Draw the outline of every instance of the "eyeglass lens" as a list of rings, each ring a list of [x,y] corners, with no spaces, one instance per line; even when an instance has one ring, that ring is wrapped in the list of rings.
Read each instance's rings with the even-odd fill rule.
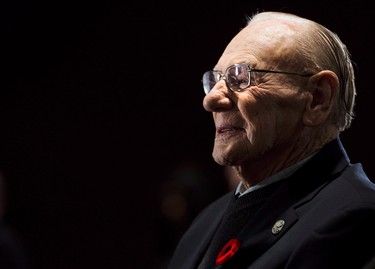
[[[229,67],[228,68],[225,73],[225,77],[227,85],[231,90],[236,91],[242,90],[246,88],[250,85],[250,79],[251,73],[250,75],[249,67],[245,64],[236,64]],[[217,71],[208,71],[204,73],[202,81],[203,83],[204,93],[208,94],[216,84],[223,76],[221,72]]]

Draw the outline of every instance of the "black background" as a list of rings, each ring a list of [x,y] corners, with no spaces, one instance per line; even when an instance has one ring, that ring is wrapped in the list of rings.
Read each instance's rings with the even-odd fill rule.
[[[2,85],[0,100],[0,156],[2,176],[5,183],[6,200],[4,217],[24,241],[34,269],[164,268],[174,245],[191,220],[203,206],[227,190],[226,181],[221,168],[211,158],[214,131],[211,115],[202,108],[203,92],[200,81],[202,73],[214,65],[228,42],[245,24],[245,16],[260,10],[274,10],[290,12],[318,21],[337,33],[348,47],[356,64],[358,94],[355,119],[351,128],[341,135],[352,162],[362,162],[370,177],[375,178],[375,169],[372,165],[374,141],[373,119],[374,77],[373,14],[370,1],[353,1],[348,3],[321,1],[198,1],[184,2],[72,1],[14,0],[1,2],[2,68]],[[174,212],[164,197],[172,197],[172,205],[180,204],[179,210],[185,209],[183,216],[173,218],[165,212]],[[173,198],[170,193],[180,193],[184,199]]]

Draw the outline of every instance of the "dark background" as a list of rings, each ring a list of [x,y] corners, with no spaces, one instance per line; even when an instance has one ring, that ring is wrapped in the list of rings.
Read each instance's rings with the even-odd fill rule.
[[[245,16],[259,10],[276,10],[296,13],[322,23],[338,33],[351,52],[356,65],[358,94],[356,111],[357,117],[349,130],[341,135],[353,162],[362,162],[370,177],[375,178],[375,169],[372,165],[374,143],[373,110],[374,88],[373,9],[370,1],[344,3],[292,1],[199,1],[185,2],[74,1],[14,0],[2,2],[0,7],[2,46],[2,83],[0,99],[0,156],[4,196],[4,219],[23,241],[33,269],[164,268],[179,237],[200,209],[228,189],[223,170],[211,158],[214,131],[211,115],[202,108],[203,91],[200,80],[202,73],[214,65],[228,42],[245,24]]]

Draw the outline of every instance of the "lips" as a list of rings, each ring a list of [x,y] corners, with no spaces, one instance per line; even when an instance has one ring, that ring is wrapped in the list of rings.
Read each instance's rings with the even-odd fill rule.
[[[220,134],[229,132],[238,131],[243,131],[243,128],[241,128],[233,126],[222,126],[218,128],[217,129],[217,133]]]

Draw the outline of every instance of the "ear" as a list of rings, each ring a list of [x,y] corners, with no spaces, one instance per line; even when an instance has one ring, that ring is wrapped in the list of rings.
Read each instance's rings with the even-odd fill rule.
[[[334,105],[335,100],[339,90],[339,83],[337,75],[331,71],[326,70],[318,73],[311,77],[309,83],[309,88],[310,98],[306,104],[306,106],[303,118],[304,123],[309,126],[315,126],[324,123],[330,115]]]

